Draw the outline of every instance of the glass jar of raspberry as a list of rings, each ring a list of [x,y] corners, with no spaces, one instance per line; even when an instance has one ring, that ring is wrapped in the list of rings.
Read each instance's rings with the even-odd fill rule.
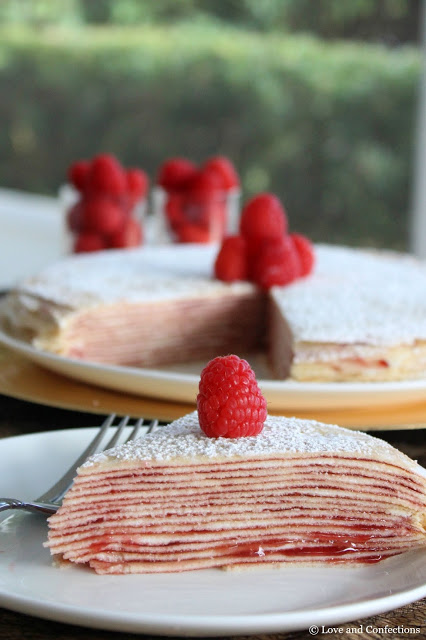
[[[168,241],[182,243],[219,243],[226,235],[236,232],[238,227],[240,194],[239,179],[233,166],[225,157],[212,158],[199,168],[183,158],[173,158],[165,162],[160,169],[157,180],[157,184],[152,195],[152,207],[156,226],[155,235],[157,241]]]
[[[69,240],[68,250],[75,253],[136,247],[144,242],[144,219],[147,199],[148,181],[146,173],[139,169],[124,169],[114,156],[107,154],[99,154],[89,161],[81,161],[71,164],[68,173],[69,183],[60,190],[60,197],[65,207],[65,225]]]

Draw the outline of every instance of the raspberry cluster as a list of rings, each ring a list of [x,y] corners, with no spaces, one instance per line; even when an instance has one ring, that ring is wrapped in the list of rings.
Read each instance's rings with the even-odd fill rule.
[[[190,242],[205,243],[222,240],[226,231],[228,211],[228,197],[230,192],[238,190],[240,183],[238,175],[233,165],[227,157],[217,156],[209,159],[202,165],[198,167],[187,159],[179,157],[169,159],[160,167],[157,178],[157,185],[163,188],[166,195],[164,209],[164,213],[169,230],[174,241],[186,243]]]
[[[280,201],[274,194],[263,193],[257,195],[245,204],[241,214],[239,235],[225,237],[215,262],[215,275],[218,279],[228,282],[240,280],[249,280],[266,290],[276,285],[281,286],[289,284],[298,278],[306,276],[312,271],[315,259],[313,247],[309,239],[299,233],[289,233],[287,215]]]
[[[77,202],[68,210],[66,220],[68,229],[74,234],[73,252],[86,252],[114,248],[123,248],[139,246],[143,241],[143,232],[141,223],[134,215],[135,205],[146,197],[148,188],[148,178],[145,172],[137,168],[125,169],[112,154],[100,154],[89,160],[81,160],[71,164],[68,170],[68,179],[79,195]]]
[[[267,415],[267,408],[266,401],[258,385],[253,371],[247,361],[234,355],[212,359],[203,370],[201,374],[197,399],[197,405],[200,427],[207,436],[233,438],[258,435],[262,431]]]

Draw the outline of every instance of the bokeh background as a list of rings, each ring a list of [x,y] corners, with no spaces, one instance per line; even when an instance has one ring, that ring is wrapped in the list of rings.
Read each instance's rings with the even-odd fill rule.
[[[416,117],[421,67],[420,0],[139,0],[1,0],[0,9],[0,186],[47,194],[56,194],[71,161],[103,151],[114,152],[124,164],[143,167],[154,182],[157,169],[167,157],[179,155],[200,163],[210,155],[225,154],[235,163],[241,176],[244,200],[260,190],[277,193],[286,207],[292,228],[308,234],[316,241],[407,248],[416,132]]]

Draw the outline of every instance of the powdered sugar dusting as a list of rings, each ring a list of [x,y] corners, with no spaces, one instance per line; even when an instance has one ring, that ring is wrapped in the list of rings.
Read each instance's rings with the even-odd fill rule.
[[[317,263],[314,274],[287,287],[273,289],[272,295],[287,319],[296,341],[349,344],[354,343],[381,345],[413,344],[417,340],[426,340],[426,264],[407,255],[319,245],[316,249]]]
[[[120,302],[153,301],[203,296],[230,291],[252,291],[252,285],[242,282],[229,285],[212,278],[212,265],[218,249],[217,246],[198,245],[166,245],[130,250],[122,250],[73,255],[47,267],[37,276],[27,280],[19,288],[24,304],[30,305],[29,295],[38,297],[66,307],[73,308]]]
[[[326,344],[388,346],[403,344],[413,344],[418,340],[426,340],[426,264],[407,255],[384,252],[375,252],[336,246],[316,245],[316,264],[314,273],[286,287],[273,289],[272,294],[287,320],[296,342],[310,342]],[[19,288],[21,304],[31,309],[31,296],[71,309],[110,303],[155,301],[253,291],[253,284],[241,282],[229,284],[213,279],[213,263],[218,250],[217,246],[197,245],[165,245],[132,250],[100,252],[95,254],[71,256],[47,268],[36,277],[26,281]]]
[[[200,430],[197,411],[175,421],[171,424],[135,441],[120,445],[108,451],[93,456],[83,466],[91,466],[95,463],[110,461],[145,461],[168,462],[176,460],[207,459],[211,461],[217,459],[265,457],[277,455],[312,454],[347,454],[355,456],[377,456],[386,459],[393,458],[396,454],[408,462],[410,460],[387,443],[367,434],[346,429],[333,425],[327,425],[314,421],[283,417],[267,417],[263,431],[257,436],[232,439],[224,438],[209,438]]]

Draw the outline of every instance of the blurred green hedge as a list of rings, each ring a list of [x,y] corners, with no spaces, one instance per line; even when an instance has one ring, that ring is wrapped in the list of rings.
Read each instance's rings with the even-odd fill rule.
[[[143,166],[153,178],[158,166],[169,155],[183,155],[199,162],[211,154],[224,153],[235,162],[242,177],[245,198],[259,190],[270,190],[281,196],[289,215],[291,227],[310,234],[315,240],[395,247],[405,247],[412,167],[416,98],[420,69],[420,53],[413,48],[392,49],[364,44],[327,43],[310,37],[263,35],[198,23],[176,27],[103,28],[26,30],[22,28],[0,30],[0,186],[55,193],[71,161],[103,151],[115,152],[124,164]]]

